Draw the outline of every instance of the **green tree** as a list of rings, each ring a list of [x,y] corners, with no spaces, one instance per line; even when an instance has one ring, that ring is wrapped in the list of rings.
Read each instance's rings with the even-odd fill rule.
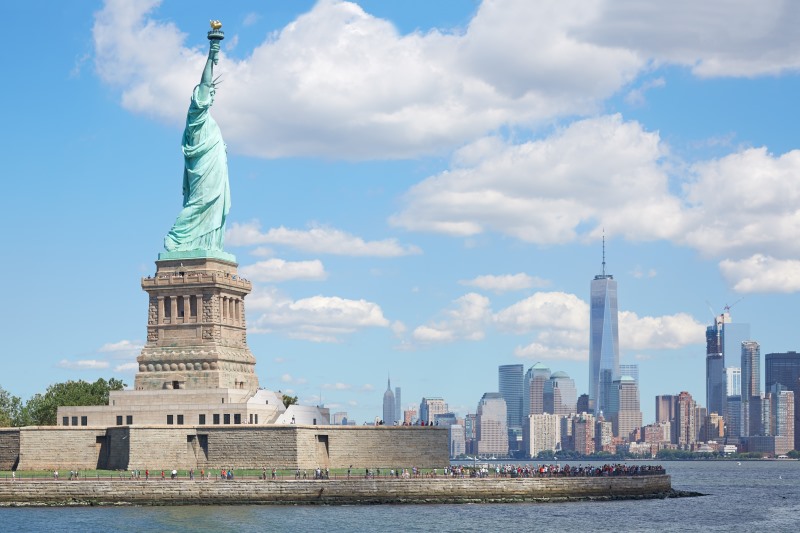
[[[23,408],[22,402],[20,398],[12,395],[0,386],[0,427],[19,426],[21,421],[21,416]]]
[[[115,378],[108,380],[101,378],[93,383],[89,383],[83,380],[58,383],[49,386],[44,394],[37,394],[30,398],[26,404],[20,418],[28,425],[56,425],[57,407],[64,406],[108,405],[110,391],[122,390],[125,385],[122,381]]]
[[[285,395],[286,394],[282,395],[282,400],[284,404],[287,409],[290,405],[294,405],[298,403],[298,396],[293,396]]]

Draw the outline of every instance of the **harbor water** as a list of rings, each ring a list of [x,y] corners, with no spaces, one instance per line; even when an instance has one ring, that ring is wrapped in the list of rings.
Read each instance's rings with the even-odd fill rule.
[[[301,506],[205,506],[11,508],[0,508],[0,531],[69,531],[94,532],[124,530],[128,533],[178,531],[221,532],[295,531],[416,532],[574,531],[800,531],[800,461],[692,461],[663,463],[675,489],[704,493],[702,497],[668,499],[595,502],[445,505]]]

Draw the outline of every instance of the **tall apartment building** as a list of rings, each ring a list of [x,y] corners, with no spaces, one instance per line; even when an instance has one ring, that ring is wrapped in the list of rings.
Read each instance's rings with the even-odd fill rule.
[[[561,450],[561,416],[552,414],[535,414],[529,416],[523,426],[523,448],[526,457],[535,458],[540,452],[547,451],[555,452]]]
[[[577,391],[574,380],[569,377],[569,375],[562,371],[557,371],[551,375],[549,379],[545,384],[543,396],[544,412],[546,413],[562,415],[568,415],[576,412],[577,396]]]
[[[479,402],[476,415],[477,429],[477,454],[483,456],[507,456],[508,450],[507,411],[505,401],[499,393],[493,392],[486,392]]]
[[[616,451],[613,442],[614,432],[613,423],[604,419],[603,416],[597,419],[595,427],[595,445],[596,451],[605,451],[613,453]]]
[[[741,407],[741,436],[758,435],[760,431],[761,421],[759,400],[761,391],[760,384],[760,345],[754,341],[746,341],[741,343],[741,362],[742,384]]]
[[[683,391],[676,397],[675,404],[675,415],[674,428],[675,436],[673,441],[681,447],[688,450],[696,441],[697,432],[696,428],[695,411],[695,403],[691,395],[687,392]]]
[[[466,454],[465,427],[459,424],[454,424],[449,426],[450,457],[453,458]]]
[[[532,414],[540,414],[544,413],[544,392],[545,386],[551,375],[550,369],[540,362],[538,362],[528,369],[523,382],[523,419]]]
[[[642,427],[642,415],[640,407],[639,394],[638,388],[634,380],[629,376],[624,376],[612,382],[612,387],[610,391],[608,417],[612,423],[614,436],[629,440],[631,432]]]
[[[595,452],[595,431],[596,421],[594,416],[589,413],[583,413],[573,417],[573,436],[574,450],[584,455],[588,455]]]
[[[434,423],[434,416],[437,414],[442,414],[449,411],[447,403],[441,397],[430,397],[432,398],[423,397],[420,403],[419,416],[419,420],[427,425]]]
[[[676,397],[673,395],[659,395],[655,397],[655,410],[656,422],[662,423],[663,422],[672,422],[675,418]]]

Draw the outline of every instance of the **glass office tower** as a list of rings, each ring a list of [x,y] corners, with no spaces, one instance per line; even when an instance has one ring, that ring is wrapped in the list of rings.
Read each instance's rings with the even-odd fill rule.
[[[775,385],[780,385],[787,390],[793,392],[794,406],[793,412],[794,422],[794,446],[796,450],[800,445],[800,353],[793,351],[782,353],[770,353],[765,355],[765,385],[768,391]]]
[[[597,414],[608,410],[609,404],[609,395],[614,380],[618,378],[619,374],[618,306],[617,301],[617,284],[612,275],[605,273],[605,254],[603,245],[603,267],[602,274],[595,276],[591,283],[590,320],[590,361],[589,394],[590,410]]]
[[[742,386],[741,403],[741,436],[759,435],[760,431],[760,415],[756,412],[760,410],[760,345],[754,341],[746,341],[741,343],[741,364]]]

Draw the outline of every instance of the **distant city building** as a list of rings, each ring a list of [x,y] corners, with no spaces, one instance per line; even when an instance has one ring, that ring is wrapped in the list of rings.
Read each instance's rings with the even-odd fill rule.
[[[762,434],[768,436],[781,437],[776,445],[780,448],[794,449],[795,443],[794,437],[795,433],[795,396],[793,391],[787,390],[781,383],[775,383],[770,386],[768,391],[764,396],[762,410],[764,414],[762,418],[763,429]]]
[[[583,455],[589,455],[595,452],[595,417],[589,413],[583,413],[572,418],[573,424],[572,428],[574,448],[575,451]]]
[[[619,346],[618,321],[617,283],[610,274],[605,273],[605,246],[603,240],[603,252],[602,273],[595,276],[591,283],[590,316],[590,341],[589,408],[595,414],[607,410],[610,390],[613,380],[619,376]]]
[[[746,341],[741,343],[742,392],[741,399],[741,409],[742,417],[741,436],[759,435],[761,422],[759,397],[761,392],[760,385],[760,345],[754,341]]]
[[[348,423],[347,412],[337,412],[332,415],[332,421],[333,425],[347,425]]]
[[[707,409],[700,405],[695,404],[695,413],[694,417],[695,421],[695,442],[704,442],[708,441],[708,429],[707,424],[708,422]]]
[[[675,410],[675,417],[674,428],[675,436],[673,440],[681,448],[688,449],[696,442],[697,432],[696,428],[695,411],[696,405],[690,393],[683,391],[676,397]]]
[[[523,427],[523,447],[526,458],[535,458],[540,452],[547,451],[556,452],[561,449],[561,416],[552,414],[535,414],[528,417]]]
[[[725,314],[716,315],[714,324],[707,327],[706,332],[706,402],[709,412],[724,413],[725,401],[727,394],[725,386],[725,361],[723,351],[723,341],[722,337]]]
[[[625,376],[613,381],[609,397],[609,412],[607,417],[612,422],[614,435],[625,440],[630,440],[630,434],[636,429],[642,427],[642,415],[640,407],[639,394],[638,388],[634,380],[629,376]]]
[[[589,412],[589,395],[584,393],[579,396],[577,402],[576,413],[585,413]]]
[[[726,435],[732,437],[738,437],[741,433],[741,367],[725,367],[726,397],[725,407],[723,411],[723,416],[725,420]],[[735,410],[731,410],[732,402],[736,405]]]
[[[640,387],[639,376],[639,364],[619,364],[619,376],[629,376],[633,378],[637,386]]]
[[[670,422],[656,422],[643,427],[643,441],[649,443],[656,444],[671,443],[671,426]]]
[[[540,362],[536,362],[525,374],[523,386],[523,419],[532,414],[540,414],[544,413],[544,393],[545,385],[550,378],[551,373],[549,368]]]
[[[476,415],[477,429],[477,454],[483,456],[504,456],[508,455],[507,413],[505,401],[499,393],[493,392],[486,392],[479,402]]]
[[[401,387],[395,387],[395,419],[398,423],[402,423],[404,419],[401,400]]]
[[[434,419],[433,424],[440,426],[448,426],[453,425],[459,423],[455,413],[449,412],[447,413],[442,413],[434,415]]]
[[[394,425],[395,421],[396,408],[395,401],[395,397],[391,387],[390,379],[387,379],[387,389],[384,394],[383,399],[383,422],[387,425]]]
[[[708,416],[706,440],[717,440],[725,436],[725,425],[724,418],[721,414],[712,412]]]
[[[720,413],[724,413],[726,395],[727,397],[725,378],[726,378],[723,363],[724,359],[720,352],[715,354],[707,354],[706,359],[706,404],[710,412]]]
[[[660,423],[664,421],[668,423],[674,421],[675,415],[676,397],[672,395],[660,395],[655,397],[655,408],[656,422]]]
[[[557,371],[551,375],[549,379],[545,384],[543,396],[544,412],[553,414],[564,415],[568,415],[576,412],[577,398],[577,392],[574,381],[569,375],[562,371]]]
[[[477,414],[467,414],[464,419],[466,453],[474,455],[476,454],[477,442]]]
[[[466,452],[465,430],[463,425],[457,424],[453,424],[449,426],[450,448],[450,457],[453,458],[464,455]]]
[[[417,414],[418,414],[416,409],[412,407],[408,409],[403,411],[403,423],[406,425],[413,425],[418,421]]]
[[[507,410],[507,424],[509,428],[522,426],[523,400],[523,389],[524,367],[522,364],[512,364],[508,365],[501,365],[498,369],[498,389],[500,394],[506,402]]]
[[[561,450],[575,450],[573,434],[573,419],[578,415],[570,415],[566,416],[560,416]],[[588,395],[581,395],[586,397],[588,402]],[[586,411],[582,412],[586,414]]]
[[[726,430],[728,436],[737,437],[741,435],[742,431],[742,408],[741,395],[731,395],[727,397],[726,406],[726,414],[725,418]]]
[[[732,323],[729,313],[725,312],[722,325],[722,337],[724,361],[725,368],[731,367],[735,367],[739,364],[741,352],[741,347],[742,343],[751,339],[750,332],[750,325],[745,323]]]
[[[770,353],[765,355],[765,387],[768,391],[773,385],[779,384],[786,389],[794,393],[793,419],[794,437],[793,446],[800,448],[800,353],[793,351],[782,353]]]
[[[425,398],[425,396],[420,403],[419,420],[427,425],[432,423],[434,420],[434,415],[445,413],[449,411],[447,404],[442,398],[438,397]]]
[[[614,453],[615,451],[615,446],[613,446],[614,434],[613,422],[607,420],[603,417],[599,417],[596,422],[595,427],[595,445],[596,451],[604,451]]]
[[[741,367],[727,367],[725,370],[726,390],[726,394],[729,396],[741,395]]]

